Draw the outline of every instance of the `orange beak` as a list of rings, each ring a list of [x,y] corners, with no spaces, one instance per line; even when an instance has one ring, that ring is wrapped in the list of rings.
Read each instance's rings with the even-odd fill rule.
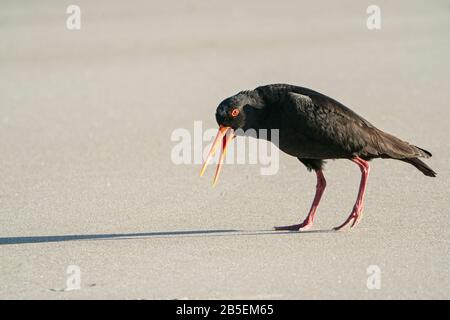
[[[234,137],[233,129],[230,127],[220,126],[217,134],[213,143],[210,151],[201,169],[200,176],[204,176],[203,175],[211,159],[214,155],[218,145],[220,144],[220,140],[222,139],[222,152],[219,159],[216,170],[213,182],[213,186],[215,186],[218,180],[222,167],[223,163],[229,143]],[[230,132],[227,137],[228,130]]]

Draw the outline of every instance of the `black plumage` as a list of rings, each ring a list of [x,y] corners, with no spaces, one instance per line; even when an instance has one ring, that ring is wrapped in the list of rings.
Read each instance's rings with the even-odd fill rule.
[[[226,145],[225,134],[228,128],[235,132],[239,129],[279,129],[279,148],[286,153],[296,157],[310,170],[315,171],[318,176],[318,191],[307,219],[303,224],[279,228],[283,230],[290,230],[305,229],[311,226],[325,183],[322,172],[323,165],[327,159],[348,159],[358,164],[363,174],[360,189],[357,201],[350,217],[341,227],[354,220],[352,226],[359,221],[362,211],[362,205],[367,178],[370,168],[367,161],[377,158],[401,160],[414,166],[424,174],[431,177],[437,176],[435,172],[419,158],[430,158],[432,153],[408,143],[378,129],[369,122],[339,102],[325,95],[310,89],[286,84],[274,84],[259,87],[250,91],[243,91],[223,101],[218,107],[216,113],[216,120],[223,130],[224,145]],[[216,177],[221,169],[218,168]]]

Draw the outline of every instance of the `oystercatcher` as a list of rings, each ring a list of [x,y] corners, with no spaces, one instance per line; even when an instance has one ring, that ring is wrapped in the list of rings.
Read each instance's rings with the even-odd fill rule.
[[[201,176],[222,139],[222,150],[214,179],[214,185],[219,176],[227,147],[235,134],[235,130],[261,129],[278,130],[279,149],[290,155],[298,158],[310,171],[315,171],[317,178],[316,193],[308,215],[302,223],[283,227],[275,227],[276,230],[306,230],[312,227],[319,203],[326,186],[326,182],[323,172],[325,160],[332,159],[347,159],[355,163],[361,169],[361,178],[358,195],[350,215],[343,224],[333,229],[339,230],[348,225],[353,228],[360,222],[363,209],[364,196],[370,168],[369,161],[375,158],[394,159],[411,164],[427,176],[435,177],[436,173],[419,158],[428,158],[432,156],[429,151],[413,145],[378,129],[369,122],[339,102],[323,94],[307,88],[284,84],[272,84],[241,92],[222,101],[217,108],[216,115],[219,131],[201,170]],[[272,140],[268,134],[266,140]]]

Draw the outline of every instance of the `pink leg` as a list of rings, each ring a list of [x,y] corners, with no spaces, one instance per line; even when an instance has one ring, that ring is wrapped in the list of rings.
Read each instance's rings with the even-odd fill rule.
[[[368,162],[358,157],[351,159],[351,161],[355,162],[360,168],[362,174],[361,179],[359,190],[356,202],[350,215],[344,223],[333,229],[335,230],[339,230],[341,229],[351,222],[352,222],[350,226],[351,228],[355,226],[360,222],[362,215],[364,200],[364,196],[369,173],[370,171],[370,166]]]
[[[308,215],[306,219],[305,219],[303,223],[289,226],[275,227],[275,230],[286,230],[295,231],[299,230],[301,231],[305,231],[311,228],[313,224],[314,218],[322,195],[325,189],[326,185],[326,181],[323,174],[322,169],[315,172],[317,176],[316,193]]]

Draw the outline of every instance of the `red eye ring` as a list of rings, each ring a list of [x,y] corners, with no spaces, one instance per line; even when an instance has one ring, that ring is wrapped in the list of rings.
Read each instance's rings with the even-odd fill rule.
[[[232,117],[236,117],[240,114],[240,110],[238,109],[233,109],[231,113]]]

